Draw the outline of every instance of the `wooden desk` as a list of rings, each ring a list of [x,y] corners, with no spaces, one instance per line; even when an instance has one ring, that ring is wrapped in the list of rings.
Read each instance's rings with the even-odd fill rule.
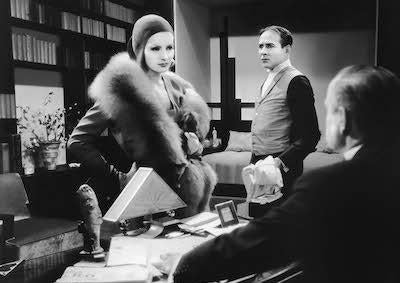
[[[6,283],[52,283],[56,281],[64,272],[65,268],[79,261],[79,250],[72,250],[63,252],[38,258],[30,260],[23,262],[21,266],[17,267],[17,269],[12,271],[5,279],[0,277],[0,281]]]
[[[35,259],[26,261],[20,266],[5,278],[0,277],[0,281],[6,283],[53,283],[62,275],[66,267],[73,265],[80,260],[79,255],[79,250],[72,250],[63,252]],[[284,279],[301,275],[301,269],[299,263],[292,263],[290,265],[267,271],[261,274],[248,276],[237,280],[231,281],[231,283],[241,282],[246,283],[257,283],[266,282],[270,283],[279,282],[290,282],[288,281],[281,281]],[[236,205],[245,202],[245,198],[212,197],[210,203],[210,207],[213,211],[215,204],[229,200],[233,200]],[[156,281],[161,283],[163,281]]]

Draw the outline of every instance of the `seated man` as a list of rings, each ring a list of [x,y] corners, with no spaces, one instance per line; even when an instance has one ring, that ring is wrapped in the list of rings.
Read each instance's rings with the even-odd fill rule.
[[[398,164],[400,159],[399,144],[400,140],[398,128],[400,121],[400,80],[392,73],[384,68],[365,66],[349,66],[340,71],[329,85],[325,103],[327,111],[326,122],[326,137],[328,145],[344,155],[345,161],[309,172],[300,177],[294,186],[294,193],[280,206],[274,208],[261,218],[253,220],[246,226],[206,242],[181,257],[173,274],[174,282],[204,282],[230,278],[234,278],[261,271],[298,259],[303,261],[305,282],[400,282],[397,265],[400,246],[399,220],[398,215],[400,199],[400,176]]]

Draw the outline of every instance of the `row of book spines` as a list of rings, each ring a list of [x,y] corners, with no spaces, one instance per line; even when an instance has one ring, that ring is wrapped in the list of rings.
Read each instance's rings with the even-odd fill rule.
[[[103,14],[104,10],[104,5],[102,0],[81,0],[81,7],[86,10],[91,11],[93,11],[99,14]]]
[[[102,69],[107,62],[108,58],[104,54],[98,53],[92,53],[88,51],[85,51],[84,54],[84,65],[85,69],[99,70]]]
[[[14,60],[19,60],[31,62],[55,65],[57,64],[56,55],[56,44],[55,42],[37,39],[36,37],[29,34],[12,33],[12,44],[13,56]]]
[[[61,12],[61,28],[64,29],[73,31],[77,32],[81,32],[81,29],[80,16],[67,12]]]
[[[31,4],[32,6],[31,0],[10,0],[10,12],[12,17],[16,17],[18,18],[30,20],[31,18]]]
[[[99,21],[84,17],[82,17],[82,33],[90,35],[104,38],[105,37],[104,32],[104,23]]]
[[[123,21],[130,23],[134,22],[135,15],[135,11],[131,9],[125,7],[111,2],[107,0],[104,0],[105,15]]]
[[[13,94],[4,94],[0,93],[0,119],[12,119],[16,118],[16,112],[15,95]]]
[[[8,137],[9,140],[6,142],[4,141],[0,142],[0,173],[18,172],[21,173],[22,171],[21,143],[21,137],[17,134],[13,134]]]
[[[39,0],[10,0],[10,4],[11,8],[10,13],[12,17],[23,19],[53,26],[58,26],[58,10],[53,7],[44,5],[43,1]]]
[[[12,17],[28,20],[54,25],[52,18],[57,14],[57,9],[46,5],[39,0],[10,0],[10,12]],[[106,16],[120,20],[129,23],[133,23],[135,18],[136,12],[133,10],[117,4],[104,0],[104,5],[102,0],[81,0],[81,7],[86,10],[93,11],[101,15],[105,14]]]
[[[106,26],[107,28],[107,39],[108,39],[124,43],[126,42],[126,30],[123,28],[121,28],[107,24]]]

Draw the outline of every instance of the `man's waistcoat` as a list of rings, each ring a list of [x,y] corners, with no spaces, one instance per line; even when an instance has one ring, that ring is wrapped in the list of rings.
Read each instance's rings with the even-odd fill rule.
[[[255,116],[252,123],[252,150],[255,155],[264,155],[282,152],[288,148],[290,144],[290,131],[292,120],[287,102],[287,92],[289,83],[295,76],[302,75],[298,70],[291,66],[289,66],[277,74],[265,92],[263,97],[260,90],[260,92],[256,99]]]

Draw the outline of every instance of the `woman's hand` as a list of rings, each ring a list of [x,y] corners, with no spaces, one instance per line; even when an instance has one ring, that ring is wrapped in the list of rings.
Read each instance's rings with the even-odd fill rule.
[[[136,162],[134,162],[131,167],[130,171],[127,173],[119,172],[119,176],[120,190],[122,191],[136,172],[137,170]]]
[[[202,153],[203,149],[203,147],[198,138],[196,134],[192,132],[186,132],[183,134],[185,134],[187,141],[188,150],[187,154],[190,155],[199,155]]]

